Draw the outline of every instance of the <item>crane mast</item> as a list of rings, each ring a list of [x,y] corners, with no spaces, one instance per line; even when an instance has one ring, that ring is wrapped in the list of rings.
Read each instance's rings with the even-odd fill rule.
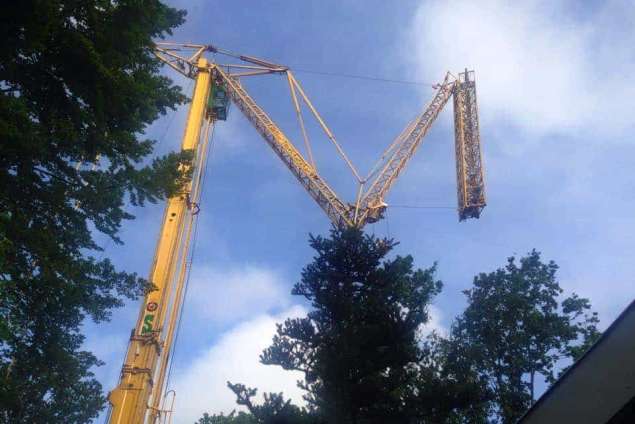
[[[196,81],[180,149],[194,153],[191,168],[192,178],[182,192],[168,199],[149,279],[151,286],[142,303],[136,325],[132,331],[118,385],[108,394],[111,407],[107,422],[114,424],[128,424],[169,422],[172,410],[167,399],[166,375],[183,298],[192,226],[197,214],[201,179],[204,169],[210,130],[218,120],[225,120],[229,100],[237,107],[336,226],[359,228],[383,218],[386,207],[385,197],[418,148],[444,106],[453,96],[457,187],[459,220],[478,218],[485,205],[485,195],[474,74],[466,69],[457,79],[448,71],[442,83],[436,85],[433,98],[420,114],[406,127],[387,149],[367,176],[362,178],[308,98],[288,67],[250,56],[240,55],[209,45],[169,43],[156,43],[155,56],[174,70]],[[249,94],[241,82],[242,78],[269,74],[286,74],[294,106],[310,160],[305,158],[294,144]],[[341,159],[346,162],[358,184],[357,197],[353,203],[343,202],[320,174],[313,157],[300,105],[307,107],[329,140],[334,144]],[[234,58],[234,63],[223,64],[204,58],[205,51]]]
[[[109,418],[110,423],[125,424],[157,422],[161,414],[162,389],[179,311],[182,301],[185,276],[185,262],[194,213],[192,208],[196,203],[200,194],[199,179],[194,177],[183,192],[169,199],[165,208],[162,226],[149,278],[152,287],[146,295],[142,304],[136,325],[131,335],[118,386],[109,393],[109,400],[112,406]],[[194,152],[193,169],[195,176],[202,171],[206,151],[207,133],[201,144],[202,129],[207,120],[207,128],[214,123],[207,117],[206,105],[210,89],[210,74],[204,71],[198,73],[181,148],[185,151]],[[204,57],[197,60],[198,68],[205,70],[208,64]]]

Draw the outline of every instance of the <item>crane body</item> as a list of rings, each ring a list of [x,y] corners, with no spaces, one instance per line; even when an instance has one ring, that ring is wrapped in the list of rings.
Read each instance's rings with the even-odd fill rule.
[[[153,287],[146,295],[141,307],[137,323],[131,335],[119,384],[109,395],[109,400],[112,405],[108,422],[119,424],[143,423],[147,420],[156,421],[160,415],[159,403],[162,399],[161,388],[164,378],[180,306],[182,302],[186,252],[183,246],[189,244],[190,231],[193,217],[190,209],[197,199],[200,192],[197,179],[193,178],[183,192],[169,199],[165,208],[162,225],[149,279]],[[198,72],[181,149],[196,152],[193,162],[196,170],[201,170],[205,156],[205,146],[199,144],[207,112],[206,108],[210,87],[210,74],[206,72]],[[197,65],[204,69],[207,65],[207,60],[200,58]]]
[[[386,206],[385,197],[420,145],[434,121],[450,98],[454,98],[455,146],[459,219],[478,218],[485,204],[484,184],[474,78],[467,70],[456,78],[447,73],[442,83],[438,84],[432,100],[390,145],[367,176],[362,178],[309,99],[289,68],[250,56],[238,55],[209,45],[157,43],[155,53],[159,59],[178,72],[196,81],[182,142],[181,150],[193,152],[192,179],[182,192],[168,199],[149,279],[152,285],[142,302],[136,325],[132,332],[118,384],[108,395],[111,406],[108,422],[112,424],[126,424],[170,422],[174,398],[169,406],[166,376],[184,295],[193,222],[196,218],[210,131],[218,120],[226,120],[229,100],[237,107],[336,226],[361,228],[366,224],[382,219]],[[268,74],[285,74],[308,154],[308,160],[269,116],[248,93],[241,83],[241,78]],[[335,146],[340,157],[346,162],[358,184],[357,196],[354,202],[343,202],[320,174],[313,158],[301,110],[302,104],[309,110],[326,136]],[[222,64],[204,59],[205,51],[232,57],[240,63]]]

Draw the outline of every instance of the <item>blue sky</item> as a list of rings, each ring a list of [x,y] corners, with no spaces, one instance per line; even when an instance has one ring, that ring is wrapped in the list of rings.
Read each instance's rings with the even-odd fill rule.
[[[459,223],[454,210],[389,208],[386,220],[367,227],[368,231],[400,240],[396,253],[411,253],[421,268],[438,261],[444,291],[434,302],[432,327],[445,329],[466,304],[460,290],[470,287],[473,275],[503,265],[507,257],[537,248],[560,265],[559,279],[564,290],[589,297],[606,327],[634,297],[635,187],[633,128],[635,9],[629,1],[587,2],[566,1],[482,2],[451,1],[183,1],[168,2],[189,11],[187,21],[171,39],[212,45],[290,65],[342,145],[363,174],[382,150],[423,107],[433,92],[429,85],[394,84],[301,73],[302,69],[435,83],[449,70],[457,72],[467,67],[476,71],[488,204],[481,219]],[[270,391],[284,391],[298,401],[297,375],[258,364],[258,353],[269,344],[275,322],[306,313],[306,305],[288,293],[313,254],[307,243],[308,233],[325,234],[330,225],[326,217],[235,107],[227,120],[216,127],[203,198],[191,281],[171,381],[177,392],[175,423],[191,423],[205,411],[233,410],[232,394],[224,387],[227,379]],[[456,205],[451,109],[446,108],[386,200],[393,205],[452,206]],[[130,211],[138,217],[123,228],[124,247],[107,243],[107,254],[123,269],[147,275],[161,220],[162,204]],[[87,343],[107,364],[96,371],[106,390],[115,385],[138,306],[133,304],[114,312],[112,323],[87,326]],[[298,145],[302,144],[284,80],[274,75],[247,82],[248,90]],[[320,170],[344,198],[351,199],[354,182],[325,139],[313,140]],[[160,152],[179,148],[186,108],[160,119],[147,132],[159,141]],[[189,83],[165,71],[187,90]]]

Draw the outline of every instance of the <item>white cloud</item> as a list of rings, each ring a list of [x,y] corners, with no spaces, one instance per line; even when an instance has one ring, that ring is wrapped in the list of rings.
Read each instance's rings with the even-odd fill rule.
[[[236,106],[232,104],[228,112],[228,117],[226,121],[219,122],[214,129],[214,138],[216,144],[215,149],[216,153],[226,154],[239,153],[243,151],[247,145],[246,137],[249,137],[249,133],[245,132],[245,128],[250,126],[250,125]]]
[[[192,362],[188,368],[179,374],[174,386],[177,394],[174,419],[174,423],[193,423],[205,412],[214,413],[224,412],[228,413],[237,408],[234,395],[226,386],[226,382],[241,383],[247,386],[258,388],[258,402],[262,400],[262,392],[284,392],[286,398],[291,398],[295,404],[302,405],[302,392],[295,383],[304,376],[299,372],[285,371],[280,367],[262,365],[259,361],[259,356],[263,350],[271,344],[271,339],[275,332],[275,324],[289,317],[298,317],[306,315],[306,310],[300,306],[294,306],[276,316],[262,315],[242,323],[221,336],[217,343]]]
[[[274,270],[247,265],[241,268],[225,269],[217,269],[209,267],[203,267],[197,270],[192,277],[191,287],[188,296],[192,308],[200,318],[204,319],[209,323],[225,324],[264,313],[268,313],[288,306],[290,301],[289,286]]]
[[[476,70],[481,120],[516,126],[530,135],[565,134],[618,135],[632,126],[631,108],[635,87],[631,82],[635,69],[632,47],[635,37],[631,29],[635,20],[635,9],[629,1],[615,1],[592,5],[574,1],[554,2],[544,1],[514,2],[495,0],[477,2],[462,1],[426,1],[421,4],[412,22],[408,44],[413,51],[417,72],[429,78],[440,78],[446,69],[456,73],[466,67]]]
[[[428,308],[429,317],[429,321],[425,324],[419,327],[418,331],[418,335],[419,339],[423,339],[434,331],[438,334],[442,336],[447,336],[448,332],[447,328],[442,324],[443,316],[441,310],[437,307],[431,304]]]

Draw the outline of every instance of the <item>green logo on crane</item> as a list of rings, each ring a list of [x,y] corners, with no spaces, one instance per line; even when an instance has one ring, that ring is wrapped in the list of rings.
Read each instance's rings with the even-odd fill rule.
[[[154,315],[150,314],[149,314],[144,317],[143,325],[141,333],[142,335],[148,333],[152,331],[152,326],[154,318]]]
[[[142,335],[148,333],[152,331],[154,318],[154,314],[148,313],[150,314],[145,315],[143,320],[143,324],[141,332]],[[149,312],[153,312],[157,310],[158,306],[157,302],[149,302],[146,306],[146,310]]]

